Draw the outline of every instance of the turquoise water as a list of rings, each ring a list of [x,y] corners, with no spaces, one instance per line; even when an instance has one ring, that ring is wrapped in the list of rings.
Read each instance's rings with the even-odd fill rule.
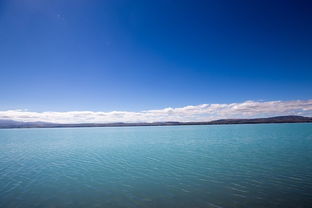
[[[34,129],[8,129],[0,130],[0,207],[116,207],[155,207],[174,208],[207,207],[216,208],[297,207],[311,207],[312,201],[312,124],[260,124],[256,125],[183,126],[159,127],[84,128]]]

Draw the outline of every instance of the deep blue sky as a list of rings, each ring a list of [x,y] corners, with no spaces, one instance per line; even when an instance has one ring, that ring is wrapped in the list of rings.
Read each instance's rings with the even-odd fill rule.
[[[0,110],[17,109],[28,109],[34,111],[59,111],[82,110],[107,111],[116,110],[129,110],[134,111],[210,103],[228,103],[249,100],[288,100],[312,98],[312,4],[307,1],[268,0],[248,1],[219,0],[209,1],[160,0],[156,1],[112,0],[0,0]]]

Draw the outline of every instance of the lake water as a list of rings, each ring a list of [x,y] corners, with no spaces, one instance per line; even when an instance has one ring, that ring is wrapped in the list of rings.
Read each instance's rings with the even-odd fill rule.
[[[74,128],[42,129],[0,129],[0,207],[106,207],[111,208],[120,207],[135,208],[139,207],[190,208],[196,207],[231,208],[312,207],[312,124],[258,124],[255,125],[183,126],[160,127]]]

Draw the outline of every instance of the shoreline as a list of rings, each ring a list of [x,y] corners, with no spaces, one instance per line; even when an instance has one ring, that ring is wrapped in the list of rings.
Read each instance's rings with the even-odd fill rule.
[[[222,125],[245,124],[272,124],[277,123],[275,124],[286,123],[312,123],[312,117],[294,116],[279,116],[277,117],[262,118],[246,119],[226,119],[204,122],[163,122],[143,123],[145,122],[137,123],[89,123],[67,124],[48,123],[40,122],[25,122],[9,121],[12,123],[5,123],[3,119],[0,125],[0,129],[14,129],[37,128],[72,128],[95,127],[134,127],[138,126],[142,127],[147,126],[176,126],[207,125]]]

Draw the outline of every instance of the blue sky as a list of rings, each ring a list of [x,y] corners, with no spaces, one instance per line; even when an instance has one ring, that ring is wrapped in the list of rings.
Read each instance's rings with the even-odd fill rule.
[[[0,110],[25,109],[36,112],[49,111],[139,111],[215,103],[241,103],[247,100],[261,101],[290,100],[311,100],[312,90],[312,4],[307,1],[233,1],[229,0],[201,1],[163,1],[109,0],[105,1],[95,0],[0,0]]]

